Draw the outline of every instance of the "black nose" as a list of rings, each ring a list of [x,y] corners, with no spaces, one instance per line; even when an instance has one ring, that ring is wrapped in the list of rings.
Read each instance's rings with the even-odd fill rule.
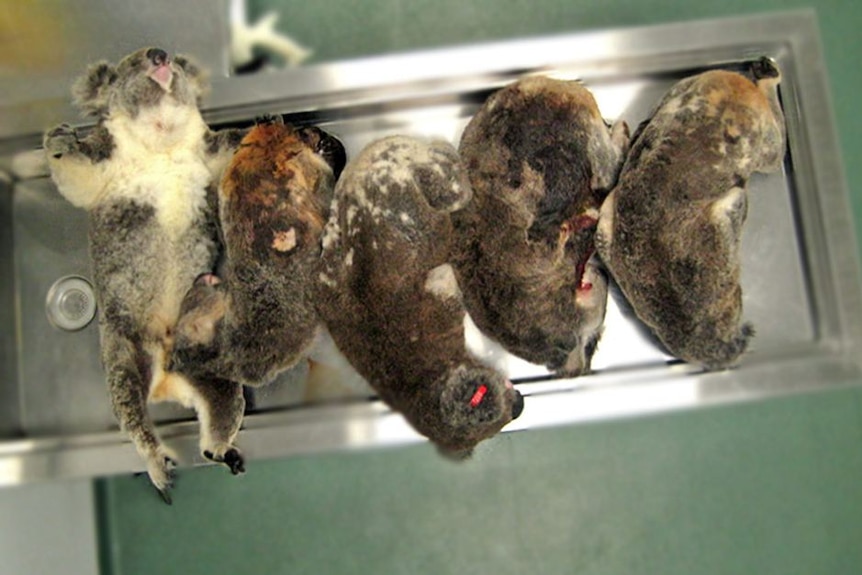
[[[146,56],[154,65],[159,66],[165,64],[168,60],[168,54],[164,50],[157,48],[151,48],[146,52]]]
[[[520,416],[523,411],[524,407],[524,399],[522,395],[515,389],[515,399],[512,406],[512,420],[516,419]]]

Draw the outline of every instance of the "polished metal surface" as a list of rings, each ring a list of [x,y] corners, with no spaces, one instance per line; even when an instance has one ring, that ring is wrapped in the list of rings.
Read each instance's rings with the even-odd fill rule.
[[[745,318],[755,323],[757,337],[738,369],[708,374],[663,354],[614,293],[610,300],[604,336],[593,362],[595,374],[575,379],[552,379],[545,369],[511,356],[468,324],[468,344],[476,355],[509,374],[527,398],[525,412],[508,431],[710,405],[862,383],[862,291],[853,225],[831,113],[815,17],[810,11],[591,33],[360,60],[217,82],[204,114],[213,125],[250,122],[258,113],[284,113],[295,123],[319,123],[342,138],[351,157],[373,139],[396,133],[443,137],[455,144],[470,117],[490,92],[526,73],[582,79],[594,93],[604,116],[637,125],[670,85],[682,77],[716,66],[735,68],[762,54],[775,58],[784,73],[781,94],[787,120],[789,151],[782,173],[755,176],[750,183],[749,214],[742,245]],[[0,485],[58,476],[88,476],[140,470],[142,462],[115,429],[98,361],[98,337],[94,322],[76,333],[56,329],[45,316],[45,296],[57,280],[68,275],[88,276],[85,214],[64,202],[46,177],[16,182],[12,193],[0,189],[0,263],[15,283],[0,290],[4,362],[0,372]],[[396,444],[421,440],[402,419],[373,398],[367,386],[348,379],[333,381],[323,389],[307,384],[305,364],[249,396],[252,408],[238,442],[251,459],[327,450]],[[159,405],[154,411],[166,441],[191,463],[198,463],[196,424],[187,410]]]

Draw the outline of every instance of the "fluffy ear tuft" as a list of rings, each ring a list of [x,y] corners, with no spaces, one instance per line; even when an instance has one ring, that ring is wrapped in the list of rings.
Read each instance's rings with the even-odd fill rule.
[[[107,112],[109,103],[108,89],[117,79],[117,70],[107,62],[100,62],[90,66],[86,74],[75,81],[72,87],[73,102],[83,111],[86,116],[102,116]]]
[[[208,73],[191,58],[184,55],[176,55],[174,58],[174,63],[183,70],[188,80],[189,85],[194,93],[199,105],[201,98],[207,94],[209,90],[209,80]]]

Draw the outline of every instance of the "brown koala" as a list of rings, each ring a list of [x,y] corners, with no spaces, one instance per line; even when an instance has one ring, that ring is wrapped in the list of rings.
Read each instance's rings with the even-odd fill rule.
[[[312,344],[320,323],[312,303],[312,286],[321,250],[320,237],[328,217],[335,181],[345,163],[345,149],[337,139],[314,127],[297,129],[283,123],[280,118],[266,118],[248,132],[225,172],[219,191],[219,213],[225,260],[221,278],[210,275],[202,276],[186,294],[177,328],[171,366],[174,370],[200,378],[222,378],[242,384],[255,386],[267,383],[282,371],[296,364]]]
[[[682,80],[673,87],[638,130],[617,185],[602,206],[596,241],[599,253],[638,317],[653,330],[672,355],[714,370],[732,365],[746,348],[754,330],[749,323],[741,324],[742,294],[738,251],[741,231],[747,212],[746,183],[753,171],[769,172],[779,169],[784,158],[785,140],[784,121],[777,94],[780,73],[770,60],[762,59],[751,66],[750,77],[728,71],[714,70]]]
[[[628,129],[623,121],[608,129],[590,92],[578,83],[533,76],[514,83],[493,94],[467,125],[460,142],[460,152],[474,192],[473,201],[453,216],[457,240],[454,262],[468,312],[480,330],[520,357],[568,376],[587,371],[601,333],[607,298],[607,281],[590,259],[594,251],[593,240],[600,204],[615,181],[628,144]]]
[[[524,400],[505,377],[479,363],[466,351],[463,325],[465,313],[449,258],[453,239],[450,212],[461,208],[470,200],[470,188],[453,147],[445,142],[426,142],[395,135],[370,144],[346,168],[337,186],[332,215],[322,238],[324,250],[317,291],[317,307],[339,349],[389,406],[402,414],[415,429],[433,441],[444,453],[460,456],[468,454],[478,442],[493,435],[520,413]]]
[[[102,359],[116,417],[145,461],[150,478],[166,500],[175,458],[161,442],[147,411],[147,401],[174,400],[197,410],[201,423],[201,449],[237,471],[231,444],[241,423],[237,417],[222,417],[217,405],[232,404],[242,411],[243,397],[235,388],[220,381],[196,381],[166,370],[181,300],[197,276],[211,269],[216,257],[215,184],[243,133],[237,130],[212,132],[203,121],[196,104],[206,85],[202,71],[182,55],[172,59],[160,48],[148,48],[132,53],[115,66],[105,63],[94,64],[73,86],[74,102],[98,123],[86,136],[65,124],[48,131],[43,141],[52,175],[61,193],[73,204],[89,211],[90,252],[99,311]]]

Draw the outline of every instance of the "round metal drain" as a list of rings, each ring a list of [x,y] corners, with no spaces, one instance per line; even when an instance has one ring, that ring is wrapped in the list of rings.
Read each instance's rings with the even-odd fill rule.
[[[87,280],[79,276],[67,276],[56,281],[49,290],[46,303],[46,313],[51,324],[60,329],[67,331],[77,331],[88,325],[94,317],[96,312],[95,294],[91,285]]]

